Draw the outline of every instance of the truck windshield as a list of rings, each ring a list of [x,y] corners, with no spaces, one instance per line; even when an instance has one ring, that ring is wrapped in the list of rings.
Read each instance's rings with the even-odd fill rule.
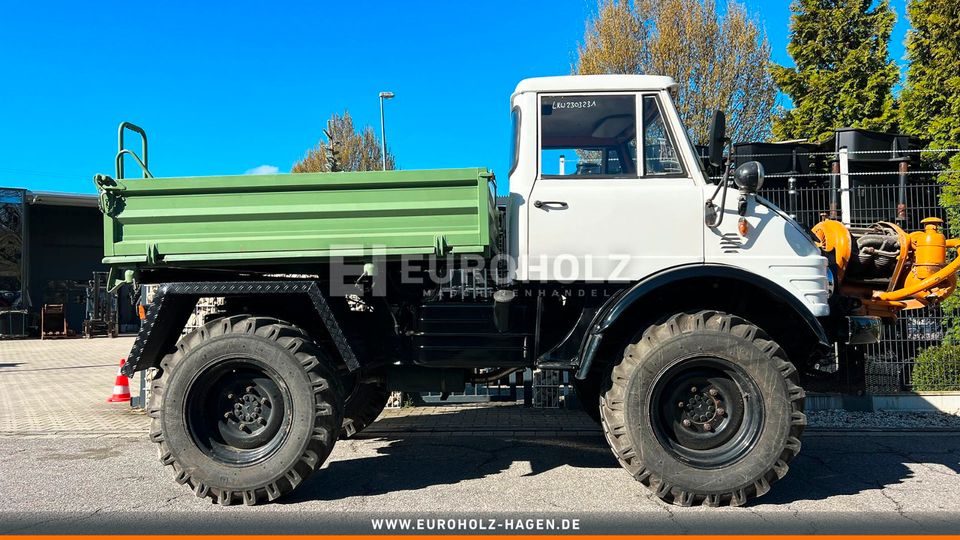
[[[634,95],[567,95],[563,96],[542,96],[541,101],[541,175],[546,176],[582,177],[589,176],[636,178],[637,133],[636,124],[636,99]]]

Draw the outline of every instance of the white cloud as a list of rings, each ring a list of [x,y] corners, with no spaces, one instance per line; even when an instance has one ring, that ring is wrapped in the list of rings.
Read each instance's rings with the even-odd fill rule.
[[[278,174],[280,169],[277,166],[269,165],[262,165],[248,170],[243,174],[250,175],[259,175]]]

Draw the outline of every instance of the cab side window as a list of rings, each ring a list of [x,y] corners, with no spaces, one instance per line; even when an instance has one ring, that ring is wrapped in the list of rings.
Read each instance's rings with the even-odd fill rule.
[[[643,115],[643,156],[644,164],[643,176],[673,176],[682,175],[683,171],[676,145],[671,138],[658,99],[654,96],[644,96],[642,105]]]
[[[573,96],[542,96],[541,101],[540,128],[541,145],[540,160],[541,174],[545,177],[572,177],[635,178],[637,174],[637,148],[636,95],[577,95]]]

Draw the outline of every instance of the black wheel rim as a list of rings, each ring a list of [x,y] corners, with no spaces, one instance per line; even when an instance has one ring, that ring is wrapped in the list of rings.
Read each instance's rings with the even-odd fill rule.
[[[290,407],[291,397],[289,391],[273,369],[258,360],[249,358],[226,358],[218,361],[197,375],[188,389],[184,403],[186,423],[195,443],[205,454],[222,463],[247,466],[266,459],[281,446],[289,433],[291,423],[287,413]]]
[[[740,367],[725,359],[714,357],[695,357],[677,363],[657,376],[653,382],[650,402],[646,404],[653,430],[660,444],[678,459],[698,468],[710,469],[728,466],[740,460],[754,447],[762,431],[764,414],[763,399],[756,384]]]

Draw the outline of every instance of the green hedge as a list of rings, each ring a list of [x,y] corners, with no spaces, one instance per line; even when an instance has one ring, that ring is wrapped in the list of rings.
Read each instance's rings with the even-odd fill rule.
[[[913,390],[918,391],[960,391],[960,345],[947,344],[928,348],[924,350],[917,356],[912,372]]]

